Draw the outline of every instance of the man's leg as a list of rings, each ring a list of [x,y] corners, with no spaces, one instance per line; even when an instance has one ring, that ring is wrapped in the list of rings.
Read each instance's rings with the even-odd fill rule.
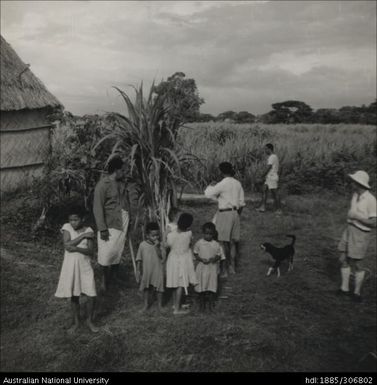
[[[101,266],[102,272],[102,281],[101,288],[105,293],[109,288],[111,271],[110,268],[112,267],[108,266]]]
[[[94,312],[95,298],[96,297],[92,297],[88,296],[87,299],[87,319],[86,321],[87,325],[91,331],[95,333],[99,331],[99,328],[95,327],[93,323]]]
[[[262,202],[259,208],[257,210],[262,212],[266,210],[266,209],[268,194],[269,189],[267,184],[265,184],[263,185],[262,194]]]
[[[236,245],[234,241],[231,241],[230,244],[229,261],[229,273],[231,274],[235,274],[235,269],[236,251]]]
[[[349,283],[351,271],[351,267],[348,263],[347,258],[345,252],[342,252],[341,255],[340,259],[339,259],[341,263],[341,285],[340,292],[345,294],[349,294]]]
[[[281,211],[281,207],[279,194],[278,189],[272,189],[271,192],[274,202],[274,209],[277,211]]]
[[[72,296],[71,299],[71,308],[73,321],[73,325],[68,329],[68,333],[71,334],[73,334],[79,327],[80,321],[79,312],[80,314],[79,303],[79,296]]]
[[[225,277],[228,275],[228,271],[230,263],[230,242],[228,242],[222,241],[222,244],[225,256],[226,259],[223,261],[222,268],[221,276],[224,277]]]
[[[360,268],[358,260],[350,258],[349,261],[350,266],[353,273],[354,273],[355,279],[354,296],[356,300],[361,301],[361,289],[364,279],[365,275],[365,271]]]

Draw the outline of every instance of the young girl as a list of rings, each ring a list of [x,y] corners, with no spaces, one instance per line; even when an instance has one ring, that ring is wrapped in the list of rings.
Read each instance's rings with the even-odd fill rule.
[[[192,252],[190,248],[192,237],[192,233],[190,229],[193,221],[192,215],[187,213],[182,213],[178,219],[177,230],[172,232],[167,235],[167,244],[170,248],[170,250],[167,261],[167,287],[175,289],[173,293],[174,310],[173,314],[178,315],[187,313],[187,311],[181,310],[181,303],[183,288],[187,296],[187,287],[191,284],[196,285],[196,279]]]
[[[87,295],[87,317],[86,324],[92,332],[97,332],[100,330],[93,325],[94,300],[96,296],[96,292],[93,268],[92,269],[90,258],[93,254],[93,241],[94,233],[92,229],[83,225],[84,211],[78,207],[74,207],[69,210],[68,219],[69,223],[64,224],[61,230],[63,237],[65,252],[58,285],[55,296],[61,298],[71,298],[71,307],[73,318],[73,325],[67,332],[72,333],[78,329],[80,321],[80,306],[79,299],[81,294]]]
[[[221,260],[225,260],[225,256],[222,249],[221,245],[215,240],[216,236],[216,226],[211,222],[207,222],[202,226],[203,238],[196,242],[193,252],[198,263],[196,267],[196,275],[198,283],[194,290],[199,294],[199,304],[200,310],[205,310],[206,302],[208,302],[210,311],[213,311],[215,296],[218,286],[219,262]]]
[[[140,243],[136,259],[137,267],[137,273],[138,281],[140,281],[140,290],[143,291],[144,305],[141,312],[145,312],[151,304],[154,291],[157,291],[157,298],[158,308],[161,313],[162,309],[162,298],[164,290],[164,281],[163,270],[164,262],[160,246],[160,231],[159,226],[156,222],[147,223],[146,230],[146,240]]]

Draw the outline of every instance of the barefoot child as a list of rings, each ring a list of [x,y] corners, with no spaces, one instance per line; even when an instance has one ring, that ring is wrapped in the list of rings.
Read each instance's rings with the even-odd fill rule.
[[[55,296],[61,298],[71,298],[71,307],[73,318],[73,326],[69,329],[69,333],[73,333],[78,329],[80,321],[80,304],[79,299],[81,294],[87,295],[87,317],[86,324],[92,332],[96,332],[100,330],[93,325],[93,320],[94,304],[96,293],[94,274],[90,259],[93,255],[93,241],[94,233],[92,229],[83,225],[84,211],[79,207],[69,209],[68,222],[62,228],[63,239],[65,252],[58,285]]]
[[[167,261],[167,287],[174,289],[173,294],[174,310],[173,314],[177,315],[182,314],[186,314],[187,312],[181,309],[181,302],[183,291],[184,289],[187,296],[188,292],[187,289],[190,284],[195,285],[197,283],[193,262],[193,255],[190,246],[192,239],[192,233],[190,229],[193,221],[192,215],[187,213],[182,213],[178,220],[177,227],[177,231],[170,232],[167,236],[167,244],[170,249]]]
[[[199,307],[201,311],[205,310],[207,301],[211,312],[214,306],[215,295],[217,291],[218,287],[219,263],[220,260],[225,260],[225,256],[219,243],[215,240],[216,234],[216,229],[214,223],[208,222],[202,226],[203,238],[196,242],[193,250],[195,258],[198,262],[196,269],[196,275],[198,283],[195,287],[195,291],[199,294]]]
[[[160,231],[159,226],[156,222],[147,223],[146,230],[146,240],[141,243],[139,247],[136,259],[138,281],[140,281],[140,290],[143,291],[144,303],[143,312],[148,310],[152,302],[153,298],[152,298],[155,291],[157,292],[157,302],[159,311],[162,312],[162,297],[164,290],[164,281],[163,270],[164,262],[160,246]]]

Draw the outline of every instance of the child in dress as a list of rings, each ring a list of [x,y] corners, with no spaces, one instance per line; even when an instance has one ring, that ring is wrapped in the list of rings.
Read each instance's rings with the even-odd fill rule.
[[[140,281],[140,290],[143,291],[144,302],[144,306],[142,309],[142,313],[148,310],[153,299],[153,295],[156,290],[157,294],[157,298],[158,308],[161,313],[162,309],[162,298],[164,290],[164,281],[163,270],[164,262],[160,245],[160,231],[159,226],[156,222],[147,223],[146,230],[146,240],[140,243],[136,259],[137,267],[137,273],[138,281]]]
[[[72,334],[78,329],[80,322],[80,304],[79,299],[81,294],[87,295],[87,317],[86,324],[92,332],[97,332],[100,330],[93,325],[94,304],[96,295],[96,290],[93,270],[90,258],[93,254],[94,249],[93,245],[94,231],[89,227],[85,227],[83,223],[84,211],[79,207],[74,207],[69,210],[68,223],[64,224],[61,230],[63,237],[65,252],[58,285],[55,296],[61,298],[71,298],[71,307],[73,318],[73,326],[67,331]]]
[[[193,221],[192,215],[187,213],[182,213],[178,219],[177,230],[169,233],[167,236],[167,244],[170,249],[167,261],[167,282],[166,287],[174,289],[173,294],[174,310],[173,314],[177,315],[181,314],[185,314],[188,312],[181,309],[181,302],[183,291],[184,289],[186,295],[188,294],[187,289],[190,284],[197,284],[193,262],[193,255],[190,246],[192,239],[192,233],[190,229]]]
[[[216,236],[216,226],[211,222],[207,222],[202,226],[203,238],[196,242],[193,250],[195,258],[198,262],[196,269],[196,275],[198,283],[195,288],[195,290],[199,295],[199,307],[201,311],[205,310],[207,301],[211,312],[214,306],[215,296],[218,288],[219,262],[221,260],[225,260],[225,256],[221,245],[215,240]]]

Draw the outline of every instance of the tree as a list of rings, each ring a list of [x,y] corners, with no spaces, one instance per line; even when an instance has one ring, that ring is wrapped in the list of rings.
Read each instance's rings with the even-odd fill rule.
[[[313,115],[313,121],[317,123],[324,124],[337,124],[341,122],[341,119],[339,115],[339,111],[337,109],[331,108],[322,108],[317,110],[316,110]]]
[[[237,117],[237,113],[233,111],[226,111],[224,112],[219,114],[216,118],[217,121],[224,121],[228,119],[236,121]]]
[[[304,102],[300,101],[293,100],[289,100],[283,102],[272,104],[272,108],[276,111],[275,118],[279,120],[275,123],[301,123],[310,122],[312,117],[312,108]]]
[[[168,214],[170,208],[174,203],[176,187],[176,182],[189,183],[182,175],[182,171],[193,157],[177,144],[172,125],[177,123],[175,119],[169,121],[168,112],[165,107],[167,94],[156,94],[153,84],[146,98],[144,95],[142,84],[135,91],[136,95],[134,101],[123,91],[116,87],[125,102],[127,115],[113,113],[109,118],[109,133],[97,143],[97,147],[102,146],[108,141],[114,145],[112,153],[118,153],[124,157],[129,157],[130,171],[139,192],[139,208],[142,212],[142,220],[144,224],[148,221],[158,221],[164,241]],[[139,217],[134,224],[136,228]]]
[[[186,78],[186,75],[182,72],[176,72],[165,81],[163,81],[156,86],[155,86],[153,91],[164,99],[164,106],[167,110],[168,120],[169,120],[168,125],[173,128],[174,133],[182,123],[197,121],[199,114],[200,105],[204,103],[204,99],[200,98],[199,95],[195,80],[190,78]]]
[[[199,114],[196,121],[199,122],[206,122],[215,121],[215,117],[210,114],[200,113]]]
[[[246,111],[242,111],[237,114],[236,121],[238,123],[254,123],[256,118],[255,117],[254,115]]]

